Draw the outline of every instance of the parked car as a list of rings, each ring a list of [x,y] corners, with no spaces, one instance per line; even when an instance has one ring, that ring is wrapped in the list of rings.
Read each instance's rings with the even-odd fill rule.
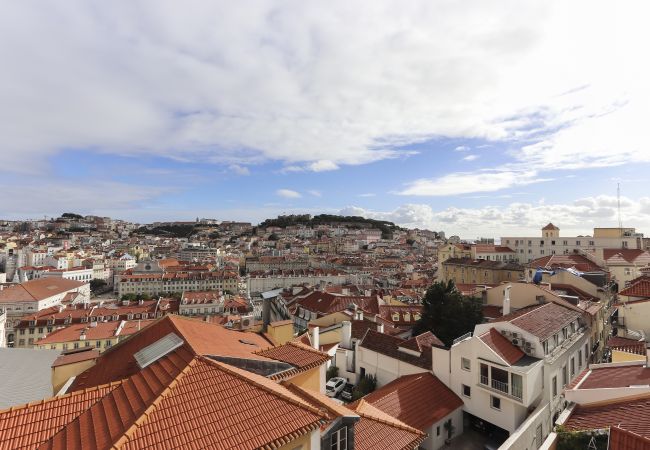
[[[351,401],[352,399],[354,386],[350,383],[346,383],[343,389],[340,394],[341,398],[347,401]]]
[[[325,392],[328,397],[336,397],[344,388],[346,384],[346,379],[339,377],[333,377],[326,383]]]

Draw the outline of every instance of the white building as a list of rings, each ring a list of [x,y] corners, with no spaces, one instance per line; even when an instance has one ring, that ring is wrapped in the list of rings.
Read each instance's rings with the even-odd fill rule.
[[[0,290],[0,308],[7,313],[7,322],[5,328],[8,346],[12,346],[14,339],[14,324],[15,320],[27,314],[31,313],[60,304],[69,293],[77,293],[81,300],[88,300],[90,296],[90,288],[89,283],[53,277],[55,278],[43,278],[26,282],[8,287]]]
[[[641,248],[642,244],[643,234],[637,233],[634,228],[613,229],[605,228],[594,228],[594,236],[578,236],[570,237],[560,236],[560,229],[551,223],[541,229],[541,236],[535,237],[501,237],[501,245],[509,247],[517,253],[519,261],[523,263],[554,254],[571,254],[586,251],[594,253],[599,250],[615,248],[626,249]]]

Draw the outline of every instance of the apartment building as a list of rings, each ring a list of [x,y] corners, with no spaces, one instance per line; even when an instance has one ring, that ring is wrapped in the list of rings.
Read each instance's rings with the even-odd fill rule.
[[[579,236],[569,237],[561,236],[559,227],[550,223],[541,229],[541,235],[537,237],[501,237],[501,245],[509,247],[517,253],[519,261],[523,263],[532,261],[536,259],[551,255],[565,255],[587,251],[594,252],[600,249],[610,248],[629,249],[643,248],[643,234],[639,233],[633,228],[594,228],[593,236]]]
[[[522,279],[524,275],[524,267],[515,262],[476,260],[469,258],[450,258],[440,264],[438,275],[438,279],[445,282],[452,280],[456,284],[497,284],[504,282],[516,281]]]
[[[464,409],[469,419],[510,436],[510,443],[503,448],[522,448],[520,440],[531,439],[525,445],[537,449],[552,430],[554,421],[564,407],[561,395],[562,388],[570,384],[588,364],[590,354],[589,334],[583,312],[578,308],[551,302],[524,308],[507,314],[493,322],[477,325],[473,333],[458,338],[450,349],[433,347],[433,373],[464,400]],[[504,310],[508,313],[509,303],[504,299]]]
[[[90,288],[88,283],[60,278],[42,278],[7,287],[0,291],[0,307],[7,313],[6,334],[6,341],[8,346],[14,346],[16,338],[14,328],[15,321],[26,314],[35,313],[41,310],[61,304],[67,297],[74,296],[75,301],[82,302],[90,298]]]
[[[95,322],[77,324],[73,324],[67,327],[58,329],[34,342],[33,348],[57,350],[65,351],[69,350],[85,348],[94,348],[99,351],[104,351],[115,345],[122,340],[151,324],[154,321],[150,319],[126,321]]]
[[[213,291],[218,290],[230,292],[238,292],[239,284],[239,278],[236,273],[223,271],[209,272],[187,273],[180,272],[158,273],[123,275],[117,277],[117,284],[116,289],[119,297],[121,297],[126,294],[142,294],[153,295],[173,293],[180,293],[186,291]]]

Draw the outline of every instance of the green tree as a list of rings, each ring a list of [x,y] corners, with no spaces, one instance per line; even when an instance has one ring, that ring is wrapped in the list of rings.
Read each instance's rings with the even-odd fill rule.
[[[475,325],[483,322],[482,305],[481,301],[475,298],[463,297],[456,287],[451,279],[448,283],[440,282],[433,283],[427,291],[423,300],[423,312],[420,320],[413,329],[415,335],[428,331],[433,332],[445,345],[450,346],[455,338],[474,330]]]
[[[374,391],[376,387],[376,376],[370,374],[366,374],[358,380],[359,381],[353,390],[353,400],[357,400]]]
[[[99,279],[92,279],[90,282],[90,288],[93,293],[103,288],[107,285],[106,281]]]
[[[337,377],[338,375],[339,370],[338,367],[332,364],[327,370],[326,375],[326,379],[329,380],[332,378]]]

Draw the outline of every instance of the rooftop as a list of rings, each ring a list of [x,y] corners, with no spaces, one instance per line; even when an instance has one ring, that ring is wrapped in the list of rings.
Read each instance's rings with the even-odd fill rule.
[[[403,376],[365,396],[362,401],[416,429],[424,431],[431,425],[437,422],[462,406],[463,402],[458,396],[433,375],[427,372]],[[355,409],[362,414],[366,408],[363,403],[357,405]]]

